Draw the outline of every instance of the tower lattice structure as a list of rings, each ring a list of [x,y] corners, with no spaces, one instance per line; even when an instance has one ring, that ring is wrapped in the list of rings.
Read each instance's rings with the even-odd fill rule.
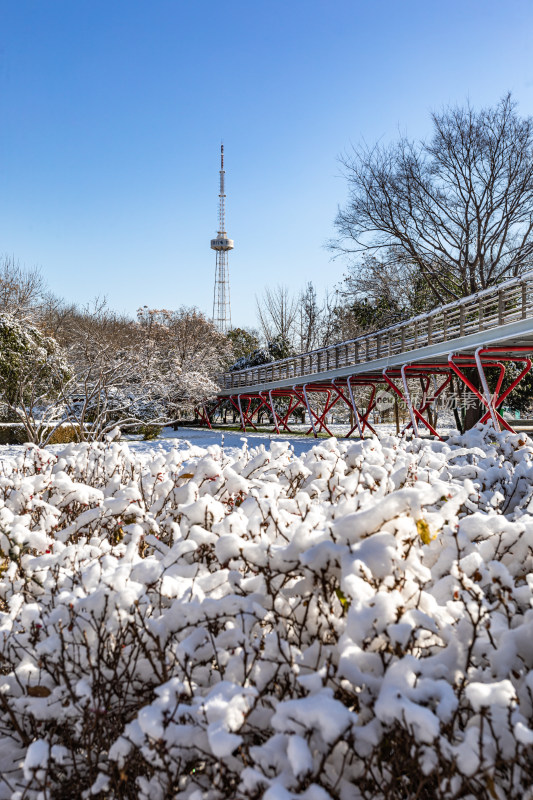
[[[225,197],[224,145],[221,145],[221,159],[219,205],[219,230],[216,238],[211,240],[211,249],[216,250],[216,263],[213,308],[213,321],[218,330],[223,333],[227,333],[231,328],[231,316],[230,293],[228,259],[228,252],[234,248],[234,241],[228,237],[225,228]]]

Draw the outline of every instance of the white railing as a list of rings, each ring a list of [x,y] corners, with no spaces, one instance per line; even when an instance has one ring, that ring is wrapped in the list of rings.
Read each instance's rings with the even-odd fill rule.
[[[341,343],[259,366],[222,374],[217,379],[222,390],[272,383],[276,381],[309,378],[314,375],[404,353],[441,342],[449,341],[533,316],[533,271],[523,276],[454,302],[390,327]]]

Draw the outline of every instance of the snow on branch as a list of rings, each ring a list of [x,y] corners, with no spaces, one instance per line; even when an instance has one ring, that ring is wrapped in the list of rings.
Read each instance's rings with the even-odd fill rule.
[[[156,450],[140,456],[119,442],[70,444],[55,455],[34,446],[2,462],[0,488],[0,799],[37,800],[59,797],[209,800],[233,799],[374,800],[531,798],[533,730],[533,446],[525,437],[483,429],[440,443],[387,438],[343,443],[329,440],[297,458],[287,443],[225,451],[220,447]]]

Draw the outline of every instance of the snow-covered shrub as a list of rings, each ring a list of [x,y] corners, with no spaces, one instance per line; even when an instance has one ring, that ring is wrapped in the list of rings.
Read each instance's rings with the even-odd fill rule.
[[[5,313],[0,313],[0,417],[7,422],[19,422],[20,430],[11,432],[11,440],[46,443],[62,418],[60,395],[70,376],[70,369],[67,363],[65,352],[54,338],[45,335],[35,327],[27,322]]]
[[[205,800],[292,800],[532,799],[533,772],[533,447],[521,436],[477,429],[446,443],[387,438],[345,443],[328,440],[297,459],[286,442],[228,453],[216,446],[137,456],[121,443],[68,445],[57,457],[35,447],[4,463],[0,484],[0,797],[33,800],[76,797]]]

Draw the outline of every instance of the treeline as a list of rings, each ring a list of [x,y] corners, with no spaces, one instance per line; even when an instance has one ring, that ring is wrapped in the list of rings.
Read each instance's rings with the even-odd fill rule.
[[[12,258],[3,258],[0,263],[0,413],[3,422],[19,422],[23,427],[24,439],[39,443],[51,442],[66,425],[70,439],[100,440],[119,426],[126,429],[167,424],[217,394],[215,376],[233,361],[231,342],[197,309],[183,307],[175,311],[140,308],[136,320],[110,309],[103,300],[84,307],[66,303],[51,294],[38,270],[24,270]]]

